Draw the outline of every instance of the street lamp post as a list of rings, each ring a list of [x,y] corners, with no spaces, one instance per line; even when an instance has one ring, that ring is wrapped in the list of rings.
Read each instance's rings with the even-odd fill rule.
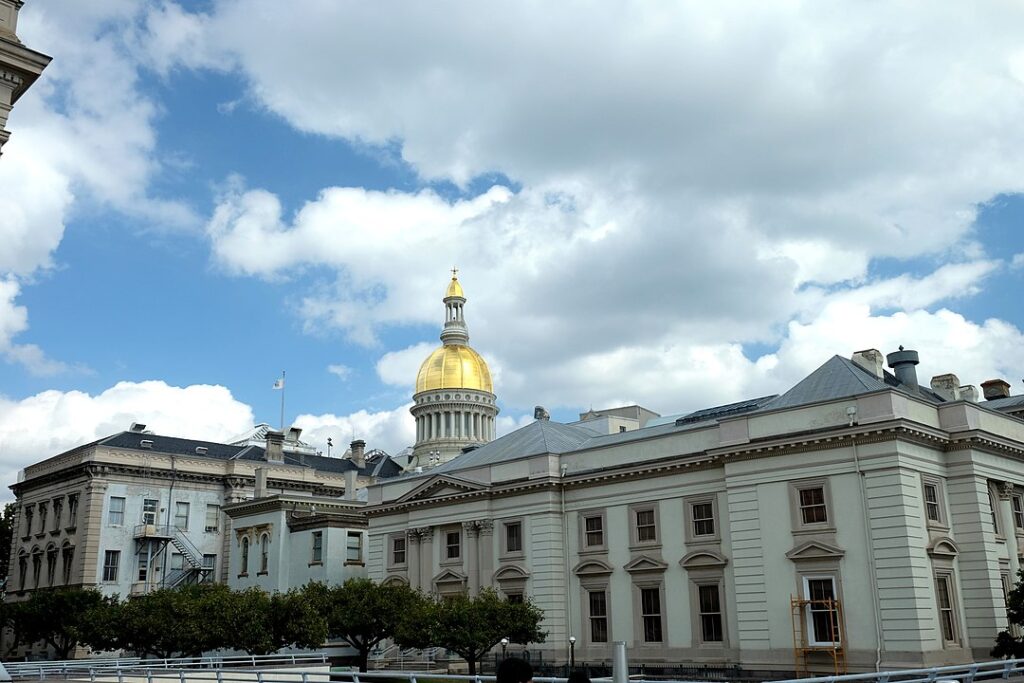
[[[503,662],[506,658],[507,647],[510,641],[507,637],[503,637],[500,642],[502,647],[502,658]]]
[[[569,664],[571,670],[575,668],[575,657],[574,652],[576,640],[576,636],[569,636],[570,652],[570,657]]]

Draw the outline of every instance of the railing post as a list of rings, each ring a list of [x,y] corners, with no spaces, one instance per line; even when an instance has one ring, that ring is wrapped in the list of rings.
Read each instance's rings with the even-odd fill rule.
[[[258,683],[263,683],[263,673],[261,670],[257,670],[257,679]]]
[[[218,683],[222,683],[223,679],[223,670],[219,668],[217,669],[216,670],[216,678],[218,682]]]
[[[1010,677],[1011,672],[1013,668],[1013,663],[1009,661],[1003,664],[1002,678],[1007,679]]]
[[[964,679],[966,683],[972,683],[975,679],[978,669],[978,665],[972,665],[969,669],[968,676]]]
[[[626,641],[615,641],[613,644],[613,683],[629,683],[629,679],[628,662],[626,654]]]
[[[152,669],[147,669],[146,673],[147,675],[147,683],[152,683]]]

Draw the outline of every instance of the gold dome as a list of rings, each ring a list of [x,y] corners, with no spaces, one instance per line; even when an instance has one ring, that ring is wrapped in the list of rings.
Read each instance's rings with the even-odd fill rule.
[[[468,346],[456,344],[448,344],[438,348],[423,362],[418,373],[415,388],[416,393],[441,389],[464,389],[477,390],[493,393],[493,386],[487,362],[474,350]],[[457,281],[453,279],[453,286],[458,287]],[[449,292],[453,289],[450,285]]]
[[[445,298],[452,297],[460,297],[464,298],[464,294],[461,285],[455,276],[453,276],[445,294]]]

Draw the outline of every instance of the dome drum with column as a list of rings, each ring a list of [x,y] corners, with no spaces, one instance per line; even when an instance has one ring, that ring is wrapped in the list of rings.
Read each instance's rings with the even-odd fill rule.
[[[444,298],[446,317],[441,337],[443,345],[431,353],[421,366],[417,376],[412,413],[416,420],[416,441],[410,466],[415,467],[429,467],[446,462],[460,454],[465,447],[484,444],[495,438],[495,418],[498,412],[489,369],[485,360],[468,345],[469,336],[463,313],[465,299],[460,282],[453,276]]]

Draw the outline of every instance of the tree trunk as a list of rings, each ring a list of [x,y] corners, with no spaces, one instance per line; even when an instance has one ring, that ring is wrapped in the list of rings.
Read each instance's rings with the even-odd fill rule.
[[[368,661],[369,649],[360,649],[358,657],[359,667],[359,672],[367,672],[368,668]]]
[[[477,660],[475,656],[467,657],[468,671],[469,675],[474,676],[476,675],[476,668]]]

